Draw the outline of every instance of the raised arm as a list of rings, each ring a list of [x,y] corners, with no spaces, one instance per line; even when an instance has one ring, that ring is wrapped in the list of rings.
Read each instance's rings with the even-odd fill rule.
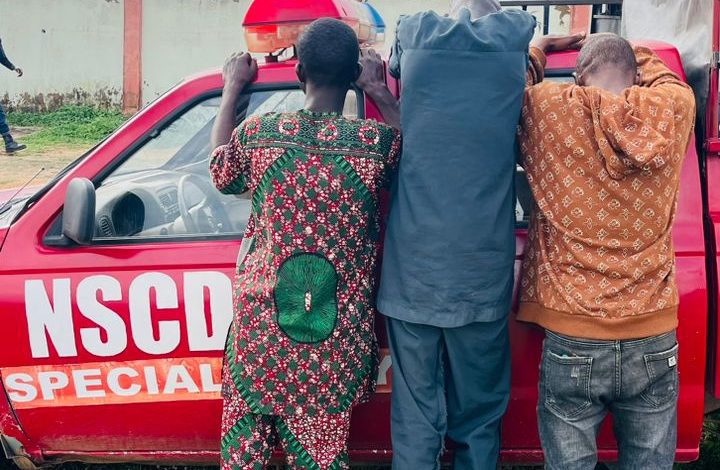
[[[527,86],[531,86],[542,82],[547,61],[546,54],[550,52],[577,49],[581,48],[586,37],[585,33],[578,33],[571,35],[552,35],[540,37],[532,43],[529,52],[529,63],[527,75]]]
[[[252,59],[249,53],[234,53],[225,63],[223,69],[223,74],[224,86],[219,110],[213,126],[211,137],[211,147],[214,149],[229,142],[232,133],[235,126],[235,117],[237,101],[246,85],[254,80],[256,76],[258,68],[256,61]]]
[[[401,69],[400,64],[403,51],[399,39],[399,33],[401,26],[401,24],[405,16],[401,15],[396,23],[395,36],[391,49],[390,56],[388,62],[388,71],[395,79],[400,80],[401,78]]]
[[[544,135],[537,124],[542,118],[538,119],[538,115],[543,113],[538,108],[537,103],[554,98],[559,92],[558,87],[540,83],[544,80],[544,74],[547,61],[546,52],[574,49],[579,49],[587,36],[583,33],[573,35],[565,36],[544,36],[532,42],[529,51],[529,62],[526,77],[526,84],[525,95],[518,132],[518,146],[517,163],[524,166],[524,159],[536,145],[537,142],[541,142]]]
[[[385,123],[397,129],[401,129],[399,101],[392,95],[385,82],[385,76],[384,65],[382,59],[377,52],[372,49],[363,49],[361,52],[361,58],[362,72],[356,83],[375,103],[378,107],[383,117]]]
[[[235,117],[237,101],[246,85],[254,80],[257,73],[257,64],[248,53],[241,54],[235,53],[227,60],[223,69],[224,87],[220,107],[214,123],[211,138],[211,146],[213,150],[210,161],[210,172],[212,180],[217,189],[226,194],[238,194],[247,190],[250,173],[250,162],[244,147],[245,126],[248,121],[235,130]]]
[[[645,94],[650,93],[655,100],[666,100],[669,108],[674,114],[676,123],[683,120],[688,120],[694,123],[696,108],[695,98],[691,87],[680,79],[678,75],[669,69],[666,65],[651,49],[641,46],[634,47],[640,77],[640,92],[645,91]],[[675,137],[670,130],[664,130],[669,138]],[[632,98],[632,92],[628,98]],[[659,130],[663,131],[661,125]]]
[[[678,75],[670,70],[659,57],[655,54],[653,50],[643,46],[636,46],[634,49],[638,66],[638,71],[640,75],[640,86],[656,90],[661,87],[672,93],[678,93],[681,95],[687,95],[691,90],[690,86],[683,82]]]
[[[531,46],[529,52],[529,62],[526,77],[526,86],[529,87],[538,84],[544,80],[544,73],[547,60],[546,56],[543,50],[535,46]]]
[[[611,176],[617,178],[639,171],[644,167],[661,168],[668,164],[676,164],[681,161],[694,126],[695,118],[695,102],[692,90],[680,77],[669,69],[651,49],[644,47],[634,47],[640,77],[639,85],[626,90],[622,96],[603,96],[600,105],[602,109],[617,109],[623,112],[600,112],[598,116],[601,126],[605,129],[621,129],[625,132],[606,132],[608,140],[614,147],[623,151],[623,158],[608,162],[608,170]]]

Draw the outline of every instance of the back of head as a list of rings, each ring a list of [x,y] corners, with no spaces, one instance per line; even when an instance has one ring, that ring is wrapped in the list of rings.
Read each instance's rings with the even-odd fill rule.
[[[450,9],[449,16],[454,19],[458,19],[461,9],[468,9],[473,20],[481,17],[501,10],[501,6],[497,0],[450,0]]]
[[[589,36],[579,54],[576,66],[576,74],[578,78],[578,84],[610,89],[614,91],[631,87],[635,82],[637,75],[637,61],[631,44],[625,39],[613,33],[603,33]]]
[[[305,28],[296,45],[299,62],[303,69],[306,81],[318,86],[329,87],[348,87],[357,78],[359,55],[359,43],[355,32],[346,24],[339,20],[328,18],[322,18],[313,22]]]

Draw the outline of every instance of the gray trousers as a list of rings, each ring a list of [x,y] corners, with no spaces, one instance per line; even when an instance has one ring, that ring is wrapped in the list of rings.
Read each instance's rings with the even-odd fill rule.
[[[496,468],[500,445],[500,423],[508,404],[510,389],[510,349],[507,317],[493,322],[478,322],[456,328],[440,328],[387,318],[389,342],[392,356],[392,395],[391,426],[394,470],[423,470],[438,469],[446,434],[454,443],[454,468],[458,470],[483,470]]]
[[[612,413],[614,430],[619,452],[618,468],[622,470],[646,469],[672,470],[675,455],[677,435],[678,362],[678,344],[674,332],[637,340],[603,341],[572,338],[547,332],[543,347],[538,412],[540,437],[545,456],[545,468],[549,470],[579,470],[594,469],[597,462],[597,434],[607,414]]]

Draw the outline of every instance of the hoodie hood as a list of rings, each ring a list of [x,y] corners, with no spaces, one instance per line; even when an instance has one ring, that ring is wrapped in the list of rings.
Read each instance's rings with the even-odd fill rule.
[[[675,126],[674,119],[655,119],[651,122],[640,119],[640,106],[646,106],[650,103],[641,103],[638,96],[638,87],[633,87],[624,91],[622,95],[617,95],[598,88],[588,87],[584,89],[589,96],[593,119],[593,131],[608,172],[613,179],[619,179],[627,175],[639,172],[650,165],[654,169],[662,168],[670,162],[675,146],[675,140],[665,136],[676,135],[672,132],[668,133],[668,127]]]

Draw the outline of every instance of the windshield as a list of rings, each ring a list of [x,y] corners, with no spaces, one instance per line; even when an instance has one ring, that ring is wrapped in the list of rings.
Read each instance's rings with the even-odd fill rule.
[[[119,238],[132,238],[175,239],[190,236],[237,236],[245,231],[249,213],[249,195],[224,195],[214,189],[208,169],[211,151],[210,136],[220,104],[219,89],[217,95],[205,94],[182,105],[169,120],[164,121],[148,132],[115,168],[109,168],[100,176],[93,178],[96,189],[96,231],[95,236],[98,243]],[[239,100],[236,116],[236,125],[250,116],[275,112],[294,112],[304,107],[304,93],[295,85],[278,84],[274,90],[266,86],[251,87]],[[358,92],[353,89],[346,95],[345,116],[352,119],[358,117]],[[55,223],[47,236],[60,236],[60,224]]]
[[[135,156],[124,163],[114,172],[115,176],[156,169],[169,170],[177,170],[208,159],[210,154],[210,136],[214,121],[220,105],[220,95],[206,100],[195,106],[165,128],[160,133],[141,148]],[[298,88],[284,90],[255,91],[244,95],[238,105],[239,120],[249,116],[271,112],[286,112],[301,109],[304,103],[304,95]]]

